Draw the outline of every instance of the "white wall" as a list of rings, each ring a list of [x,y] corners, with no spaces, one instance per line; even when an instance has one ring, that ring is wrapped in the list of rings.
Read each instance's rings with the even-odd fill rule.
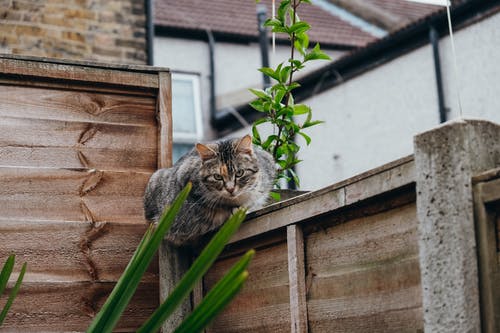
[[[438,125],[439,120],[432,48],[428,45],[376,68],[306,101],[312,108],[316,118],[327,122],[309,130],[313,140],[310,147],[303,147],[299,157],[304,160],[298,167],[303,189],[316,189],[352,176],[409,154],[413,153],[413,136],[417,133]],[[459,70],[459,84],[464,116],[500,121],[500,13],[476,24],[456,32],[455,37]],[[457,118],[458,113],[449,37],[445,37],[440,43],[446,100],[446,106],[451,108],[449,119]]]

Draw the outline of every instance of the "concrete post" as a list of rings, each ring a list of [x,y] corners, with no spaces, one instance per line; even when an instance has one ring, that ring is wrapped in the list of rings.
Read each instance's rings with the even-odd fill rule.
[[[417,189],[417,211],[419,223],[419,245],[424,314],[424,324],[425,332],[481,332],[479,300],[478,268],[473,215],[473,201],[471,179],[473,175],[500,165],[500,125],[485,121],[473,120],[461,120],[446,123],[442,126],[416,136],[414,141]]]

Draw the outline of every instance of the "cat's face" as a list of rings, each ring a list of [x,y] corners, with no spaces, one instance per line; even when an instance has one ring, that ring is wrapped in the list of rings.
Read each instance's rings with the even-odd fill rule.
[[[207,145],[198,144],[196,148],[203,162],[200,171],[200,177],[207,190],[217,196],[222,200],[230,204],[240,205],[244,204],[246,194],[254,188],[258,178],[258,174],[259,170],[257,161],[252,148],[252,140],[250,136],[246,136],[240,139],[235,139]]]

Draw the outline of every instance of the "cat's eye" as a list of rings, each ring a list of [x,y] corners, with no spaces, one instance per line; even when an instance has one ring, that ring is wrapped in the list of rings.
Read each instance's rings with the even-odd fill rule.
[[[238,178],[243,176],[245,172],[245,170],[241,169],[240,169],[236,172],[235,176],[238,177]]]
[[[223,179],[221,175],[219,174],[213,174],[213,178],[218,181],[219,181]]]

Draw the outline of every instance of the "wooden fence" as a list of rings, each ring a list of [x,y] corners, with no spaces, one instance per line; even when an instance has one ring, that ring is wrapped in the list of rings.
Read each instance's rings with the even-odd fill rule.
[[[204,282],[204,289],[208,290],[246,249],[255,248],[257,253],[249,269],[250,278],[241,294],[215,322],[208,332],[415,332],[423,330],[422,303],[418,257],[417,219],[415,205],[414,161],[411,156],[335,185],[270,206],[253,214],[243,225],[222,257],[209,272]]]
[[[498,235],[499,226],[500,125],[478,121],[458,121],[419,135],[415,138],[415,154],[334,185],[275,204],[251,214],[220,258],[206,276],[200,289],[192,296],[195,305],[244,251],[255,247],[257,253],[249,269],[250,277],[242,292],[223,314],[215,320],[207,332],[324,332],[497,332],[500,325],[500,277]],[[474,214],[472,183],[475,184],[476,201]]]
[[[142,207],[142,198],[149,176],[159,167],[169,166],[171,162],[170,77],[168,70],[137,66],[126,66],[68,62],[45,59],[2,55],[0,59],[0,257],[2,261],[11,253],[17,254],[17,263],[28,262],[28,267],[24,283],[4,325],[6,331],[84,331],[120,276],[146,228]],[[121,332],[131,332],[158,306],[158,265],[154,264],[149,270],[118,328]]]

